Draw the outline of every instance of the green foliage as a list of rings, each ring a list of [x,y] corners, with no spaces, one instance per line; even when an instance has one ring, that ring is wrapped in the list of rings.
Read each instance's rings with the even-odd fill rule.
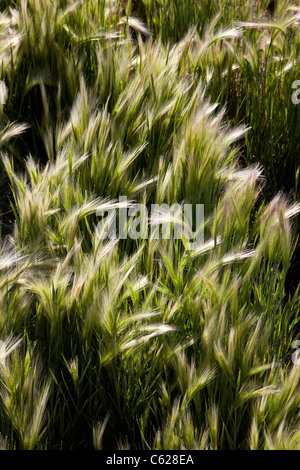
[[[291,102],[292,85],[299,73],[299,11],[294,2],[280,1],[274,12],[267,11],[267,2],[147,0],[127,1],[17,0],[12,7],[1,1],[0,34],[1,75],[8,89],[7,103],[1,107],[0,133],[2,206],[14,224],[4,214],[0,253],[0,381],[0,447],[7,449],[257,449],[300,449],[299,366],[291,360],[299,329],[299,285],[292,294],[286,292],[286,281],[297,245],[296,226],[291,221],[300,213],[297,161],[300,108]],[[163,229],[178,223],[183,204],[205,204],[204,243],[192,252],[184,239],[103,239],[99,232],[97,212],[122,208],[118,196],[127,196],[129,203],[180,205],[177,212],[158,220]],[[129,217],[128,228],[136,221]]]

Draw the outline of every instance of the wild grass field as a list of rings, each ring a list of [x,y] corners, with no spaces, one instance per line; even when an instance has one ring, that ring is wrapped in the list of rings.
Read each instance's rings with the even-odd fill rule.
[[[300,83],[300,3],[292,0],[265,1],[225,0],[0,0],[0,154],[1,224],[0,261],[0,448],[34,450],[116,449],[147,450],[300,450],[300,357],[299,353],[300,280],[299,259]],[[131,204],[204,205],[203,243],[191,251],[185,239],[170,238],[103,237],[109,223],[99,231],[99,211],[120,210],[120,196]],[[178,225],[177,214],[165,213],[158,226]],[[128,218],[128,230],[137,224],[136,213]]]

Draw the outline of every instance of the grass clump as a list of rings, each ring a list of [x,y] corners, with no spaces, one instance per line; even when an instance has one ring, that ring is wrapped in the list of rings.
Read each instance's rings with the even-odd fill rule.
[[[299,367],[294,346],[299,330],[299,285],[287,293],[286,282],[297,248],[297,225],[293,221],[300,211],[297,199],[297,120],[285,138],[288,120],[299,112],[288,95],[297,66],[298,9],[293,2],[282,1],[271,16],[264,2],[244,3],[237,13],[237,2],[210,2],[144,1],[140,2],[47,0],[42,4],[32,0],[21,0],[11,8],[2,1],[0,49],[8,97],[1,109],[1,185],[6,188],[0,255],[0,447],[7,449],[227,449],[300,449],[299,419]],[[141,223],[133,204],[160,205],[160,214],[145,219],[149,237],[103,237],[113,218],[107,218],[107,227],[99,225],[99,214],[128,209],[127,228],[130,234]],[[187,225],[182,216],[185,204],[204,204],[203,242],[191,251],[187,236],[179,240],[172,228],[183,232]],[[278,174],[286,171],[292,176],[284,189]],[[152,222],[161,230],[159,237],[151,236]],[[183,22],[175,28],[179,15]]]

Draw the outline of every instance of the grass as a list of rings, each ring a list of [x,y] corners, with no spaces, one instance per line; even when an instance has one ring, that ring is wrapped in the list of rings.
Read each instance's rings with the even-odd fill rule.
[[[272,14],[266,2],[203,2],[168,0],[117,1],[19,0],[13,3],[2,1],[0,23],[1,77],[8,89],[7,101],[0,109],[2,232],[0,247],[0,373],[0,447],[4,449],[179,449],[238,450],[299,449],[299,364],[293,360],[293,343],[299,336],[299,284],[295,275],[293,291],[286,286],[297,258],[299,199],[298,157],[299,106],[292,103],[292,82],[299,78],[299,8],[294,1],[278,1]],[[103,239],[97,228],[99,212],[120,208],[119,196],[127,196],[129,206],[135,202],[147,204],[205,204],[204,243],[192,252],[183,239]],[[128,229],[138,223],[135,216],[128,217]],[[168,217],[158,223],[167,228]]]

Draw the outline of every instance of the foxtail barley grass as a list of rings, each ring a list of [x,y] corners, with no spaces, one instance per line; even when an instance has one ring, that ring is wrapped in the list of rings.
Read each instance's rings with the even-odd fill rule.
[[[0,248],[0,441],[1,449],[234,449],[300,449],[299,380],[300,364],[292,360],[292,346],[299,332],[299,285],[291,295],[286,292],[286,280],[297,244],[297,225],[292,221],[300,212],[297,167],[299,108],[291,103],[291,84],[299,74],[299,10],[294,1],[280,1],[271,19],[266,2],[204,2],[168,0],[116,1],[16,0],[13,7],[2,1],[0,24],[1,77],[8,89],[6,105],[0,106],[1,187],[3,191],[3,230]],[[184,239],[105,239],[97,229],[99,212],[122,208],[119,197],[126,196],[129,204],[162,205],[204,204],[204,243],[195,250],[188,250]],[[177,213],[155,222],[159,225],[181,223]],[[129,216],[127,229],[137,221]]]

